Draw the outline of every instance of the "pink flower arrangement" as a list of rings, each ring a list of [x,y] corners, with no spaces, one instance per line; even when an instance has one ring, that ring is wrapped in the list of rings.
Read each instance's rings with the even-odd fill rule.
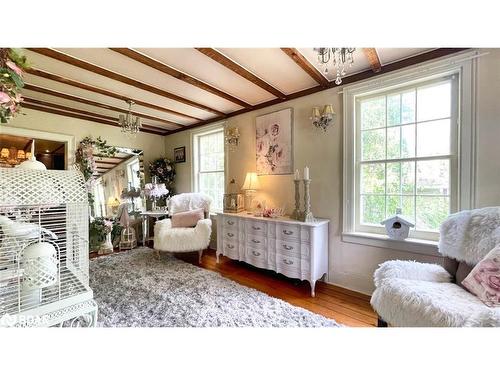
[[[19,112],[21,104],[23,100],[19,90],[24,86],[23,77],[23,69],[27,68],[26,58],[17,53],[15,50],[7,48],[0,48],[0,123],[6,123],[11,119]]]
[[[169,192],[164,183],[158,184],[147,183],[144,188],[144,195],[149,198],[160,198],[163,196],[167,195]]]

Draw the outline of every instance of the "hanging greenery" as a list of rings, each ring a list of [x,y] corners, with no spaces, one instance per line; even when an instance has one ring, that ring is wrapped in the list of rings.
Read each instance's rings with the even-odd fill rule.
[[[91,205],[94,201],[92,193],[97,173],[97,166],[94,158],[102,159],[102,157],[114,157],[118,150],[115,147],[107,145],[107,142],[99,137],[95,139],[89,136],[82,139],[80,142],[76,152],[75,159],[76,164],[82,173],[83,173],[86,184],[89,202]]]
[[[21,55],[17,50],[8,48],[0,48],[0,123],[6,123],[14,117],[19,112],[22,100],[23,100],[20,91],[24,85],[23,76],[24,71],[29,67],[25,56]]]

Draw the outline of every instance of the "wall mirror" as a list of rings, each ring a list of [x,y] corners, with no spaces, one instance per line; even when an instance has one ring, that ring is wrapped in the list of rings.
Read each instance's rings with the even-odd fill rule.
[[[94,197],[93,210],[95,216],[108,217],[115,217],[118,211],[118,208],[121,203],[129,203],[128,211],[140,211],[145,210],[145,199],[140,196],[134,198],[130,198],[123,197],[123,192],[133,189],[137,191],[141,190],[145,185],[143,154],[143,150],[121,147],[116,147],[118,151],[113,157],[101,157],[98,153],[94,154],[98,175],[93,189]]]

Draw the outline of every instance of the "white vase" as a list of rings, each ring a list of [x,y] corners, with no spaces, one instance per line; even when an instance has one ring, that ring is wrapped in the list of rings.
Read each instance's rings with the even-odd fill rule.
[[[98,252],[99,255],[108,254],[113,252],[113,245],[111,241],[111,233],[109,233],[106,235],[106,239],[101,245]]]

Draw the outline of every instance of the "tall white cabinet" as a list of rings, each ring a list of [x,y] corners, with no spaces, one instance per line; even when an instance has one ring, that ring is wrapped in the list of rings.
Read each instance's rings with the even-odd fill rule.
[[[233,259],[246,262],[260,268],[269,269],[293,278],[309,281],[311,286],[311,294],[314,298],[316,281],[325,275],[328,269],[328,240],[329,220],[319,219],[314,222],[308,223],[286,218],[275,219],[260,217],[254,217],[245,213],[234,214],[230,213],[217,214],[217,263],[219,259],[219,255],[223,255]]]

